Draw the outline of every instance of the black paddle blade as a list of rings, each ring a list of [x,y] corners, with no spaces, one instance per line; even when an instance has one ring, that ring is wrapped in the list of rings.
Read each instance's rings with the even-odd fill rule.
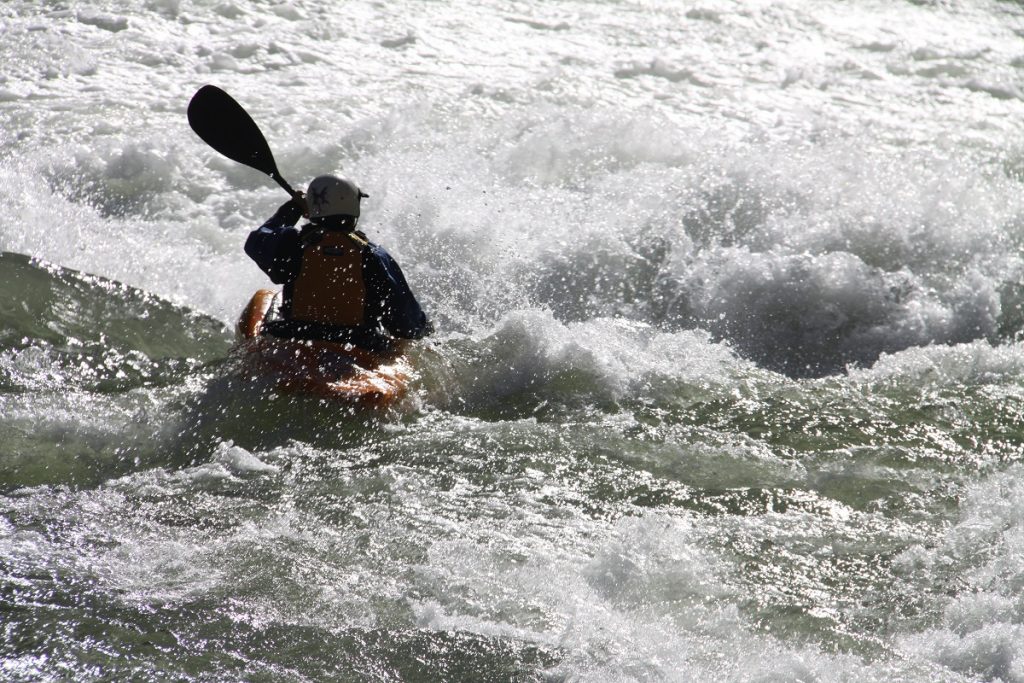
[[[201,139],[226,157],[268,174],[284,186],[268,143],[257,125],[240,104],[224,91],[214,85],[205,85],[196,92],[188,106],[187,115],[190,126]],[[290,194],[295,193],[286,186]]]

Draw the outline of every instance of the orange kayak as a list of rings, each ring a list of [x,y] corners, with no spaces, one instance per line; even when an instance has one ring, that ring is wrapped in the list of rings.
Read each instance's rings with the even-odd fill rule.
[[[402,398],[415,374],[404,352],[378,354],[347,344],[326,341],[285,339],[261,334],[263,323],[274,301],[275,291],[264,289],[256,292],[244,310],[237,324],[238,349],[245,373],[275,378],[278,390],[347,401],[370,407],[384,407],[393,404]]]

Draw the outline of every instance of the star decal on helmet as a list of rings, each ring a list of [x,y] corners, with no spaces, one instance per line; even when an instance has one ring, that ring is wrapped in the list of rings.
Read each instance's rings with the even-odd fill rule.
[[[315,208],[318,210],[327,204],[327,198],[328,188],[324,187],[319,190],[314,190],[312,194],[312,200]]]

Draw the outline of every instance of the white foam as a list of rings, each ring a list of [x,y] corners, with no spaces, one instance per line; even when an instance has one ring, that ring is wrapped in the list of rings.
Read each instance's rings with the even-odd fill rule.
[[[605,528],[575,517],[574,537],[554,537],[543,543],[537,534],[478,532],[487,542],[437,541],[431,546],[428,564],[419,569],[420,580],[434,598],[415,601],[414,608],[420,626],[440,630],[467,630],[492,636],[522,639],[559,651],[560,660],[549,675],[590,680],[636,680],[642,678],[696,681],[743,680],[781,681],[804,680],[848,680],[883,681],[901,677],[953,681],[962,678],[915,656],[867,663],[851,655],[831,654],[784,642],[754,628],[736,606],[744,597],[730,576],[729,565],[710,548],[708,527],[691,523],[687,517],[652,513],[636,518],[625,518]],[[572,541],[576,534],[593,540],[584,550]]]
[[[258,457],[249,451],[236,445],[230,441],[218,443],[213,455],[213,460],[225,466],[233,472],[239,474],[256,473],[260,474],[277,472],[279,468],[274,465],[264,462]]]
[[[624,98],[564,92],[593,62],[582,60],[544,77],[559,82],[558,98],[509,82],[503,101],[492,108],[488,90],[444,101],[414,97],[377,101],[361,90],[362,98],[337,96],[300,81],[240,95],[269,135],[280,165],[296,186],[325,169],[355,173],[371,191],[364,226],[400,257],[416,290],[444,324],[465,331],[485,329],[510,310],[547,306],[562,318],[624,315],[641,321],[710,329],[751,357],[770,364],[791,344],[831,346],[823,361],[831,370],[913,344],[994,336],[1002,288],[1022,267],[1007,243],[1021,202],[1012,182],[992,174],[989,161],[949,158],[941,148],[903,150],[860,129],[849,130],[828,101],[810,105],[839,118],[814,140],[752,124],[739,136],[711,119],[683,115],[673,104],[645,110],[622,105],[651,86],[642,77]],[[124,280],[230,320],[253,289],[267,282],[239,251],[246,233],[283,198],[262,175],[216,156],[191,136],[170,140],[161,132],[180,111],[159,102],[140,130],[107,132],[75,147],[60,145],[10,167],[12,206],[24,208],[25,185],[38,187],[38,173],[55,178],[56,197],[31,189],[33,209],[23,212],[33,225],[58,226],[50,239],[38,230],[0,232],[0,245]],[[307,23],[303,7],[280,16],[238,3],[196,9],[192,30],[209,34],[201,46],[155,3],[138,19],[142,27],[168,29],[179,60],[153,66],[155,74],[219,63],[234,72],[282,67],[282,50],[261,49],[253,18],[274,22],[284,44]],[[834,8],[815,18],[831,44],[861,44],[885,33],[878,21]],[[710,64],[691,65],[699,56],[666,54],[638,60],[671,84],[680,67],[725,90],[737,85]],[[716,7],[712,23],[664,7],[651,18],[657,31],[682,18],[688,32],[725,24],[739,36],[755,35],[745,14]],[[448,49],[433,33],[378,55],[379,69],[414,68],[421,50]],[[525,24],[509,23],[523,44],[540,49],[535,25],[556,26],[572,35],[579,28],[539,11]],[[766,106],[754,75],[761,67],[743,59],[732,64],[755,96],[749,108]],[[937,35],[952,35],[959,22],[978,23],[977,16],[925,14]],[[301,45],[350,41],[332,17]],[[809,20],[800,8],[784,7],[773,17],[785,33]],[[415,78],[490,83],[469,67]],[[1000,43],[985,50],[957,49],[952,57],[970,63],[1004,50]],[[782,330],[768,318],[782,308],[791,314]],[[316,107],[337,112],[327,120],[315,114],[308,100],[316,93]],[[883,131],[910,124],[908,118],[890,116]],[[69,125],[77,128],[94,117],[79,109]],[[371,23],[383,42],[393,38],[393,29]],[[925,45],[898,52],[912,62]],[[855,19],[852,37],[835,28]],[[330,52],[322,70],[333,73]],[[591,61],[598,47],[586,45]]]
[[[565,402],[606,402],[653,394],[656,398],[665,384],[716,384],[748,367],[746,363],[737,359],[727,347],[711,342],[706,334],[698,332],[662,333],[645,324],[621,319],[596,319],[581,323],[562,324],[548,311],[528,310],[509,314],[477,342],[480,348],[463,359],[455,361],[454,374],[442,390],[460,404],[477,407],[497,407],[510,400]]]
[[[77,17],[80,22],[111,32],[117,32],[122,31],[128,28],[129,24],[127,17],[123,16],[109,14],[87,10],[79,13]]]
[[[901,382],[923,386],[936,386],[975,385],[1013,383],[1024,369],[1024,349],[1020,343],[994,345],[984,340],[956,345],[934,345],[909,349],[898,353],[884,354],[869,370],[861,370],[851,373],[851,378],[858,382]]]
[[[915,547],[900,556],[906,572],[918,582],[934,584],[939,596],[954,592],[953,597],[939,600],[939,619],[935,626],[900,638],[901,646],[954,671],[987,680],[1024,681],[1024,520],[1024,467],[1013,466],[968,488],[959,521],[947,531],[935,548]]]

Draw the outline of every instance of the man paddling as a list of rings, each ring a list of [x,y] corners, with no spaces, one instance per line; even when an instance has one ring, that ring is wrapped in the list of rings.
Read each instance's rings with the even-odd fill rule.
[[[370,351],[385,352],[396,348],[395,340],[422,338],[432,332],[432,326],[410,289],[398,264],[382,247],[371,242],[357,228],[361,199],[367,196],[350,180],[331,175],[322,175],[312,181],[305,196],[301,194],[284,204],[259,228],[249,234],[244,250],[275,284],[283,284],[283,299],[276,316],[264,324],[264,331],[277,337],[325,340],[351,344]],[[305,215],[311,221],[298,229],[293,226]]]

